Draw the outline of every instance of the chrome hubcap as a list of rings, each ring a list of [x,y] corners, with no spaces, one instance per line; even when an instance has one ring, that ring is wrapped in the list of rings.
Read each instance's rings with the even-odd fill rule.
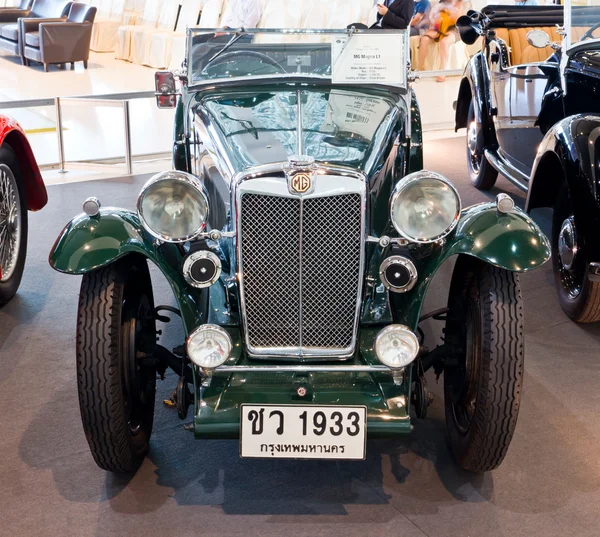
[[[481,157],[478,147],[478,138],[479,128],[477,123],[474,118],[470,123],[468,127],[467,134],[467,143],[470,156],[471,167],[475,173],[478,173],[480,165],[480,161]]]
[[[577,234],[574,219],[572,216],[563,221],[558,239],[558,248],[561,264],[565,270],[570,270],[573,266],[579,247],[577,241]]]
[[[20,232],[21,222],[19,193],[15,178],[10,170],[4,165],[0,165],[0,262],[1,276],[0,281],[6,281],[11,277],[15,269],[20,249]]]

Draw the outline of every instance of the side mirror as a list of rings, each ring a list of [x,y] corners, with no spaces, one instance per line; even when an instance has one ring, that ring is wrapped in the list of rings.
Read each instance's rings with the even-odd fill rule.
[[[178,94],[174,74],[170,71],[157,71],[155,74],[155,83],[157,104],[158,108],[175,108]]]
[[[536,48],[544,48],[551,45],[551,42],[550,38],[546,32],[542,30],[532,30],[527,33],[527,40],[530,45]]]

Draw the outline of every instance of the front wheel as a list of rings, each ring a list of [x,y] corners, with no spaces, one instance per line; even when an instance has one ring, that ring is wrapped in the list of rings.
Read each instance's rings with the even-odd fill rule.
[[[83,428],[93,457],[100,468],[113,472],[133,472],[140,465],[146,454],[153,424],[155,399],[156,367],[144,362],[144,354],[151,350],[156,335],[152,289],[146,261],[137,258],[127,257],[83,276],[78,309],[76,350],[78,391]]]
[[[467,125],[467,166],[470,179],[472,184],[479,190],[489,190],[494,186],[497,179],[498,173],[496,169],[491,166],[484,154],[485,148],[485,142],[481,119],[476,116],[473,100],[472,99],[469,107]]]
[[[587,274],[588,268],[587,252],[583,238],[577,229],[568,188],[564,185],[559,193],[554,209],[552,231],[552,259],[556,288],[560,305],[565,313],[573,320],[577,322],[588,323],[600,320],[600,283],[590,281]]]
[[[19,286],[24,269],[27,245],[27,236],[28,218],[25,191],[21,177],[17,159],[11,148],[6,145],[0,148],[0,306],[6,304],[15,294]]]
[[[490,471],[499,466],[506,454],[516,426],[522,390],[524,358],[523,314],[518,276],[514,273],[461,257],[457,262],[450,292],[446,339],[454,349],[453,360],[449,361],[444,371],[444,393],[446,422],[451,450],[458,464],[464,469],[475,472]]]

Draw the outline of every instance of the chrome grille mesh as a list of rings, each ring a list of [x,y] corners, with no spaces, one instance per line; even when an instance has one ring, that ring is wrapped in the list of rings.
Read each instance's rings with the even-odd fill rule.
[[[353,343],[358,295],[360,283],[361,241],[361,196],[357,193],[306,199],[260,195],[246,192],[241,199],[241,261],[247,337],[251,348],[298,348],[349,349]]]
[[[298,312],[300,287],[300,267],[299,263],[300,245],[300,199],[247,194],[242,197],[242,218],[241,222],[244,293],[247,326],[252,347],[284,347],[297,346],[300,336],[299,316]]]
[[[359,194],[346,195],[308,199],[303,202],[302,273],[302,343],[304,347],[343,348],[351,346],[354,327],[359,280],[361,239],[361,199]]]

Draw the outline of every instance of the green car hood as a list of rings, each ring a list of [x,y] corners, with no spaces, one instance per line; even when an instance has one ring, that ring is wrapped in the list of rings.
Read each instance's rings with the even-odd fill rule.
[[[386,139],[395,124],[406,119],[406,105],[401,96],[382,92],[325,87],[298,90],[288,87],[280,88],[249,93],[238,91],[227,93],[197,95],[194,106],[200,122],[208,120],[213,127],[211,135],[219,137],[219,145],[225,149],[235,173],[254,166],[287,161],[290,156],[297,155],[301,148],[303,155],[313,156],[317,162],[348,166],[367,171],[374,161],[374,154],[386,144]]]

